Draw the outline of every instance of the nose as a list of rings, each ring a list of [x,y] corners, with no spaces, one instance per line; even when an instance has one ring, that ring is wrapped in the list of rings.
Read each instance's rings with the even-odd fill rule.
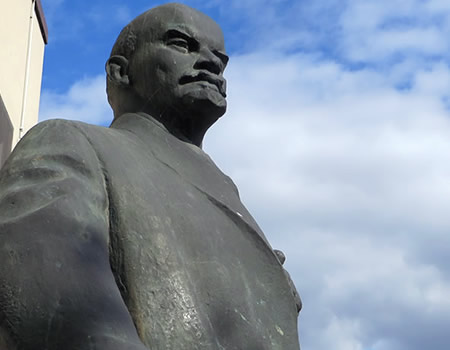
[[[217,75],[221,74],[224,68],[222,62],[219,57],[212,52],[209,48],[202,48],[198,59],[194,65],[194,68],[198,70],[205,70]]]

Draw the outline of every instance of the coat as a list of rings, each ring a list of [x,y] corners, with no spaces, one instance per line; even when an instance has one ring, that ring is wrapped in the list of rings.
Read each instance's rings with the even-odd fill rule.
[[[147,114],[123,114],[108,128],[70,121],[53,120],[40,123],[29,132],[6,162],[0,174],[0,339],[13,349],[62,349],[133,350],[156,349],[299,350],[297,323],[299,300],[288,276],[260,228],[241,202],[235,185],[200,148],[174,137],[158,122]]]

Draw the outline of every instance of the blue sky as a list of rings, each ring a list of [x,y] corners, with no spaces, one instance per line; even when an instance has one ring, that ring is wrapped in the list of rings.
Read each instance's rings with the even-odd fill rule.
[[[283,250],[287,256],[286,264],[304,301],[304,308],[300,316],[300,336],[303,350],[447,350],[450,339],[447,328],[450,323],[450,181],[450,2],[445,0],[192,0],[183,2],[211,15],[223,27],[230,61],[225,75],[228,81],[229,111],[205,136],[205,149],[222,169],[237,183],[243,200],[264,230],[275,248]],[[104,63],[120,29],[141,12],[160,3],[151,1],[42,0],[50,31],[44,66],[40,119],[67,118],[108,126],[112,116],[105,95]]]

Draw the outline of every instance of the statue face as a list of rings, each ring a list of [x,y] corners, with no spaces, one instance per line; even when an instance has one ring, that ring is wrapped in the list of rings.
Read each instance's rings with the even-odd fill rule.
[[[221,30],[215,22],[205,15],[193,9],[180,5],[173,6],[162,6],[149,12],[145,21],[145,40],[140,41],[131,61],[129,74],[131,86],[148,107],[145,107],[152,113],[164,114],[168,112],[190,117],[204,113],[217,118],[224,114],[226,107],[226,84],[223,74],[228,58],[225,54],[223,34]]]

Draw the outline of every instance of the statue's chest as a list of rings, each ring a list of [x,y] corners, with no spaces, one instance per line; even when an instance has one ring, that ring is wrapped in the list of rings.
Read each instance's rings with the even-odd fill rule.
[[[153,157],[146,157],[137,162],[130,159],[119,169],[109,169],[110,220],[112,240],[112,263],[126,302],[142,340],[149,348],[162,349],[278,349],[289,350],[297,349],[296,310],[289,286],[281,266],[252,219],[223,175],[207,170],[203,172],[205,178],[193,178],[192,174],[181,173],[182,163],[173,166]],[[202,182],[219,186],[201,186]]]

